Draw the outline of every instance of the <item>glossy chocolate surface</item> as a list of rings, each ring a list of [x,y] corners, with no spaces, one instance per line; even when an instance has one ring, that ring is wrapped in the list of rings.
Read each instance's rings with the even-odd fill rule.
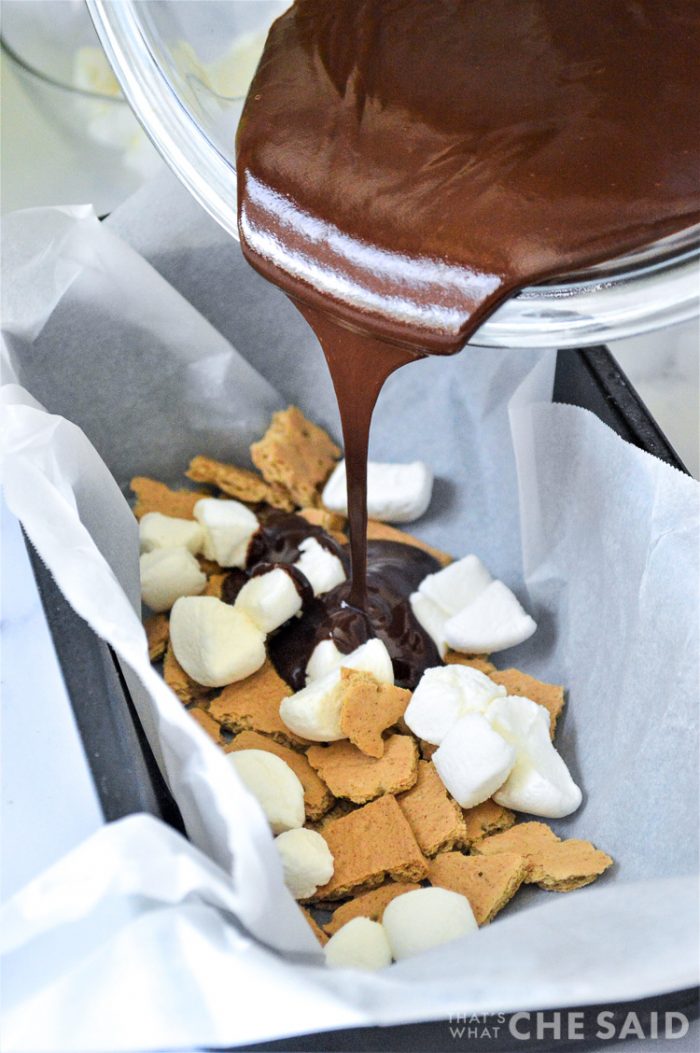
[[[239,226],[243,251],[253,266],[292,297],[318,336],[330,368],[340,408],[348,467],[352,583],[314,608],[309,625],[276,637],[270,648],[285,676],[297,685],[302,677],[286,644],[310,655],[308,640],[334,634],[342,651],[360,638],[368,616],[373,631],[393,645],[395,663],[408,663],[397,681],[409,685],[428,648],[401,616],[421,559],[407,549],[375,562],[372,547],[366,576],[366,453],[372,410],[382,383],[393,370],[423,354],[455,354],[501,301],[520,288],[609,260],[700,222],[700,3],[690,0],[299,0],[273,26],[244,108],[237,139]],[[354,614],[338,606],[346,598]]]

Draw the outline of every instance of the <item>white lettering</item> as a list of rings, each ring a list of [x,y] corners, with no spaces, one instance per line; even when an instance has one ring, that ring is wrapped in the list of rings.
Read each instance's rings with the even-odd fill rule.
[[[596,1037],[603,1040],[609,1039],[615,1037],[614,1018],[614,1013],[610,1011],[603,1011],[597,1015],[597,1022],[599,1030],[596,1033]]]
[[[526,1021],[529,1023],[530,1017],[530,1013],[526,1012],[520,1012],[512,1015],[508,1025],[510,1034],[514,1037],[520,1040],[528,1040],[530,1037],[530,1031],[524,1032],[524,1033],[518,1030],[518,1024],[522,1021]]]
[[[674,1039],[682,1038],[687,1034],[689,1027],[689,1022],[687,1016],[681,1012],[673,1011],[665,1013],[665,1037]],[[673,1018],[680,1023],[681,1030],[674,1032],[673,1025]]]

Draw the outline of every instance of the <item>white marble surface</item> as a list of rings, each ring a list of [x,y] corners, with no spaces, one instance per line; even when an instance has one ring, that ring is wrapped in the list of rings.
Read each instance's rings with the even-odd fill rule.
[[[2,892],[5,897],[96,828],[102,819],[18,526],[3,507],[3,613],[2,626],[4,659],[2,709],[2,742],[4,759],[2,783]],[[54,124],[29,94],[7,62],[3,62],[2,211],[47,204],[78,203],[91,198],[100,213],[117,206],[125,193],[123,179],[110,179],[103,165],[91,167],[89,155]],[[700,474],[700,333],[696,324],[625,342],[612,348],[622,367],[692,474]],[[696,1048],[678,1042],[676,1050]]]

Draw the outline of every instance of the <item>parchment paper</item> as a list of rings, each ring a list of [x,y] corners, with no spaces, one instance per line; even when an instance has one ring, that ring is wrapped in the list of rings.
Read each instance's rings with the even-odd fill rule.
[[[114,647],[124,666],[142,721],[186,822],[190,843],[151,817],[134,816],[108,826],[13,898],[4,914],[6,1050],[123,1050],[240,1043],[339,1026],[447,1018],[451,1015],[632,999],[697,983],[698,485],[625,443],[585,410],[550,404],[554,357],[549,353],[468,349],[457,357],[414,364],[392,377],[377,409],[371,452],[380,459],[427,459],[437,475],[434,503],[415,532],[459,555],[473,550],[519,594],[540,625],[532,641],[497,658],[569,687],[569,698],[557,745],[585,792],[577,814],[554,825],[562,835],[589,838],[616,858],[616,867],[592,887],[564,896],[526,889],[491,927],[374,976],[324,970],[317,947],[284,884],[264,818],[226,761],[151,668],[138,615],[137,534],[120,488],[137,472],[177,481],[192,454],[203,452],[244,463],[247,444],[263,432],[271,410],[292,400],[338,435],[336,410],[320,353],[292,306],[245,266],[236,247],[167,178],[137,194],[107,230],[84,208],[17,213],[4,224],[6,374],[19,383],[3,389],[5,445],[2,479],[7,500],[73,606]]]

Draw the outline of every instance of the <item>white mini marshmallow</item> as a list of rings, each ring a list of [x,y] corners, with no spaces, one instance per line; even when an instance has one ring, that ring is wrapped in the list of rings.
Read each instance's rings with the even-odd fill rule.
[[[261,750],[251,749],[234,752],[227,755],[239,776],[247,788],[259,802],[274,833],[281,834],[286,831],[301,828],[305,820],[304,796],[301,782],[284,760],[274,754]]]
[[[305,899],[313,895],[317,889],[327,883],[333,875],[334,865],[333,857],[325,840],[320,834],[312,830],[303,828],[295,828],[282,833],[275,839],[275,845],[282,860],[285,884],[295,899]]]
[[[445,637],[445,626],[450,617],[445,611],[428,597],[419,591],[411,594],[409,600],[412,611],[417,621],[434,642],[441,658],[444,658],[447,651],[447,643]]]
[[[337,741],[346,737],[341,729],[340,722],[342,704],[341,679],[341,667],[361,670],[372,674],[380,681],[393,684],[393,669],[390,657],[384,644],[379,639],[372,639],[346,656],[342,656],[340,666],[321,677],[307,682],[306,687],[294,694],[283,699],[280,705],[280,715],[286,726],[297,734],[312,741],[325,742]]]
[[[407,523],[419,518],[428,508],[432,494],[433,476],[428,466],[420,461],[404,464],[379,463],[369,461],[367,467],[367,505],[369,518],[394,523]],[[325,485],[322,496],[323,504],[327,509],[347,515],[347,489],[345,461],[340,461]]]
[[[495,801],[505,807],[547,818],[563,818],[579,808],[582,798],[581,791],[572,778],[565,763],[552,743],[550,735],[550,716],[545,708],[524,697],[510,696],[493,701],[486,715],[493,728],[514,747],[516,757],[515,764],[507,780],[494,795]]]
[[[477,598],[446,623],[444,630],[446,640],[449,646],[464,653],[490,653],[512,647],[527,640],[536,630],[536,623],[525,611],[513,593],[503,582],[496,580],[491,583]]]
[[[466,606],[474,601],[488,586],[493,580],[490,573],[476,556],[472,554],[450,564],[439,571],[424,578],[419,587],[419,593],[433,602],[449,616],[457,614]]]
[[[315,538],[311,537],[304,540],[299,547],[302,554],[294,566],[304,574],[312,588],[315,596],[326,593],[346,580],[345,570],[341,561],[335,554],[320,544]]]
[[[235,609],[243,612],[266,634],[278,628],[301,610],[302,600],[296,585],[290,574],[283,568],[277,567],[265,573],[253,576],[245,583],[236,597]]]
[[[451,665],[425,670],[412,696],[404,715],[405,722],[415,735],[431,744],[439,745],[452,727],[461,717],[470,712],[484,712],[493,699],[506,694],[506,688],[497,684],[482,672],[469,666]]]
[[[154,612],[163,612],[169,610],[178,598],[185,596],[196,596],[204,590],[207,580],[196,559],[186,547],[159,548],[140,556],[140,574],[142,599]]]
[[[394,684],[393,664],[385,644],[378,637],[369,640],[349,654],[342,656],[340,667],[350,669],[357,669],[371,674],[382,683]]]
[[[258,670],[265,662],[265,637],[258,627],[242,612],[214,597],[181,597],[173,607],[170,620],[170,640],[176,659],[190,677],[203,686],[220,687],[244,679]]]
[[[244,567],[251,537],[257,530],[259,525],[256,516],[244,505],[238,501],[209,498],[204,498],[194,505],[194,515],[204,529],[204,555],[209,559],[216,561],[222,567]]]
[[[319,679],[328,673],[340,667],[344,656],[336,646],[332,639],[326,639],[316,645],[307,664],[306,671],[306,684]]]
[[[378,970],[391,964],[391,952],[384,926],[366,917],[355,917],[342,926],[330,939],[324,947],[324,952],[327,966],[333,968],[351,968],[369,970]]]
[[[455,800],[464,808],[472,808],[488,799],[507,779],[516,761],[516,751],[491,725],[485,717],[478,713],[469,713],[458,720],[449,731],[432,757],[433,764],[445,787]]]
[[[167,516],[157,512],[144,514],[139,523],[140,552],[144,553],[163,548],[186,547],[193,555],[202,550],[204,539],[204,533],[202,527],[195,521]]]
[[[477,923],[468,899],[459,893],[436,887],[429,887],[410,891],[394,898],[385,909],[382,921],[393,957],[397,960],[401,960],[464,936],[477,930]]]

